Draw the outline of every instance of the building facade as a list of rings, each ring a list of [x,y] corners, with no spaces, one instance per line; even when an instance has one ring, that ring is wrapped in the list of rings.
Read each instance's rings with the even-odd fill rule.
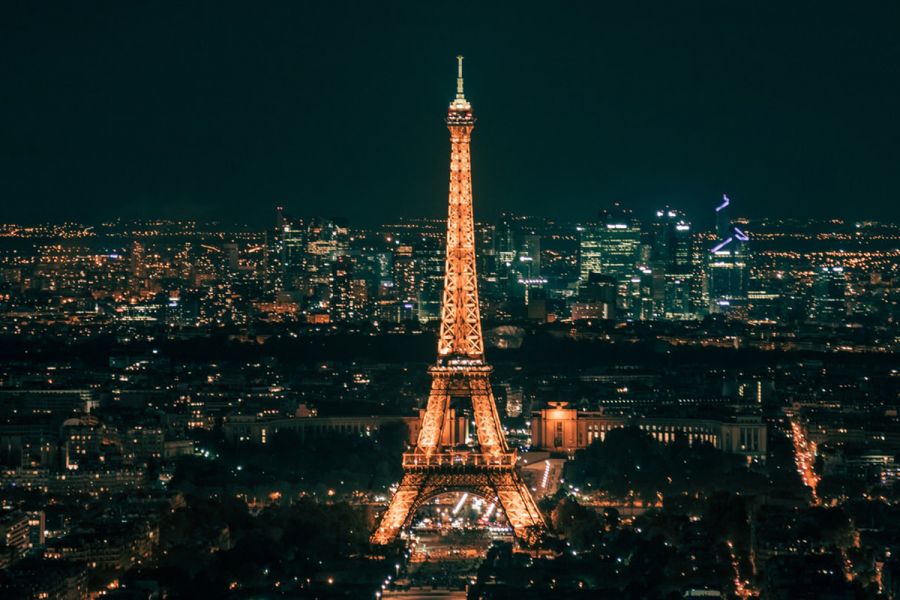
[[[551,407],[534,412],[532,416],[532,447],[552,452],[573,453],[590,445],[596,439],[603,441],[609,431],[633,425],[648,433],[661,443],[671,443],[681,436],[690,444],[708,443],[724,452],[745,455],[751,460],[764,461],[767,449],[766,424],[758,417],[737,417],[732,421],[705,419],[662,417],[634,417],[606,414],[601,411],[582,411],[568,407],[566,403],[554,403]]]

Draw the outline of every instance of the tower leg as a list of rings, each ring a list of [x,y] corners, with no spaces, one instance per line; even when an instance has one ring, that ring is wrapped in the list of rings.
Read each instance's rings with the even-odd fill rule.
[[[502,471],[491,474],[491,482],[496,492],[501,506],[514,532],[516,539],[526,544],[533,544],[546,529],[544,519],[531,494],[521,477],[516,471]]]
[[[484,454],[496,454],[508,451],[500,424],[499,417],[488,379],[484,377],[472,377],[469,381],[471,399],[479,446]]]
[[[434,452],[442,445],[446,416],[450,403],[450,378],[443,374],[432,373],[432,385],[416,446],[416,450],[429,455]]]
[[[423,488],[424,476],[418,473],[405,473],[400,484],[380,522],[379,526],[369,540],[374,544],[387,544],[393,541],[399,534],[401,530],[412,516],[412,512],[417,504],[417,500]]]

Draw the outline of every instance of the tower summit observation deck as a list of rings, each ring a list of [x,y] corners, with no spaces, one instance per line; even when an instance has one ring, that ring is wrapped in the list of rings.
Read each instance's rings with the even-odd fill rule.
[[[464,94],[462,57],[458,56],[457,94],[450,105],[446,120],[450,132],[451,146],[445,272],[436,364],[428,369],[433,381],[415,450],[403,456],[404,476],[372,538],[372,543],[385,544],[395,539],[402,529],[409,526],[417,510],[434,497],[449,492],[469,492],[500,504],[518,540],[533,543],[546,528],[543,518],[516,468],[516,453],[508,448],[488,378],[492,370],[485,361],[478,299],[471,173],[470,141],[475,121],[470,104]],[[467,399],[471,401],[477,436],[477,446],[453,447],[446,431],[451,399]]]

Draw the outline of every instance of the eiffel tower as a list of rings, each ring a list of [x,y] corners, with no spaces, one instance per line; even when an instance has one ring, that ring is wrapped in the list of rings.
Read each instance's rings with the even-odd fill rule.
[[[489,380],[492,369],[485,361],[478,300],[471,175],[470,142],[475,120],[463,90],[462,59],[458,56],[457,96],[450,105],[446,119],[451,139],[451,155],[445,272],[437,363],[428,369],[433,381],[415,450],[403,455],[403,478],[371,540],[374,544],[387,544],[396,538],[402,529],[408,527],[417,510],[435,496],[449,492],[465,491],[499,503],[512,527],[516,538],[524,543],[533,543],[546,528],[543,518],[516,468],[516,453],[508,447],[500,422]],[[479,450],[457,449],[445,444],[444,428],[448,424],[451,400],[466,399],[471,400]]]

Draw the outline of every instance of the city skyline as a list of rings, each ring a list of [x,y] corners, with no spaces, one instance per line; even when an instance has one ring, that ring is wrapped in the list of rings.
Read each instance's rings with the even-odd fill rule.
[[[900,47],[889,26],[896,8],[880,6],[876,15],[819,4],[814,13],[783,6],[726,7],[698,4],[688,9],[572,7],[557,12],[468,7],[471,20],[450,24],[430,7],[393,5],[383,10],[272,6],[260,13],[244,14],[237,5],[218,5],[214,16],[198,8],[181,8],[175,20],[145,7],[121,5],[90,10],[61,7],[10,7],[3,43],[10,59],[0,70],[13,91],[4,98],[5,149],[0,174],[8,221],[37,222],[50,211],[60,219],[87,220],[172,216],[268,224],[271,214],[256,207],[281,204],[296,214],[320,214],[333,205],[363,224],[409,215],[440,216],[444,192],[442,140],[433,115],[446,95],[456,53],[469,56],[468,76],[479,91],[471,100],[486,122],[472,149],[482,166],[473,173],[480,219],[493,220],[505,210],[574,220],[616,200],[645,213],[665,203],[699,215],[724,192],[739,200],[747,215],[897,220],[896,123],[891,108],[900,94],[890,66]],[[865,45],[852,36],[865,31]]]
[[[0,597],[5,599],[334,598],[728,600],[900,600],[900,212],[894,195],[893,113],[886,110],[897,86],[882,77],[897,43],[882,20],[834,11],[700,2],[662,8],[517,5],[515,12],[472,5],[351,7],[267,4],[258,10],[224,0],[212,12],[192,3],[159,11],[140,5],[14,7],[13,44],[32,44],[1,69],[15,84],[0,132],[12,151],[0,163],[0,195],[22,193],[0,216]],[[38,20],[61,35],[29,36]],[[851,35],[860,22],[868,26],[865,45]],[[712,38],[738,42],[705,53]],[[854,190],[869,201],[845,201]]]

